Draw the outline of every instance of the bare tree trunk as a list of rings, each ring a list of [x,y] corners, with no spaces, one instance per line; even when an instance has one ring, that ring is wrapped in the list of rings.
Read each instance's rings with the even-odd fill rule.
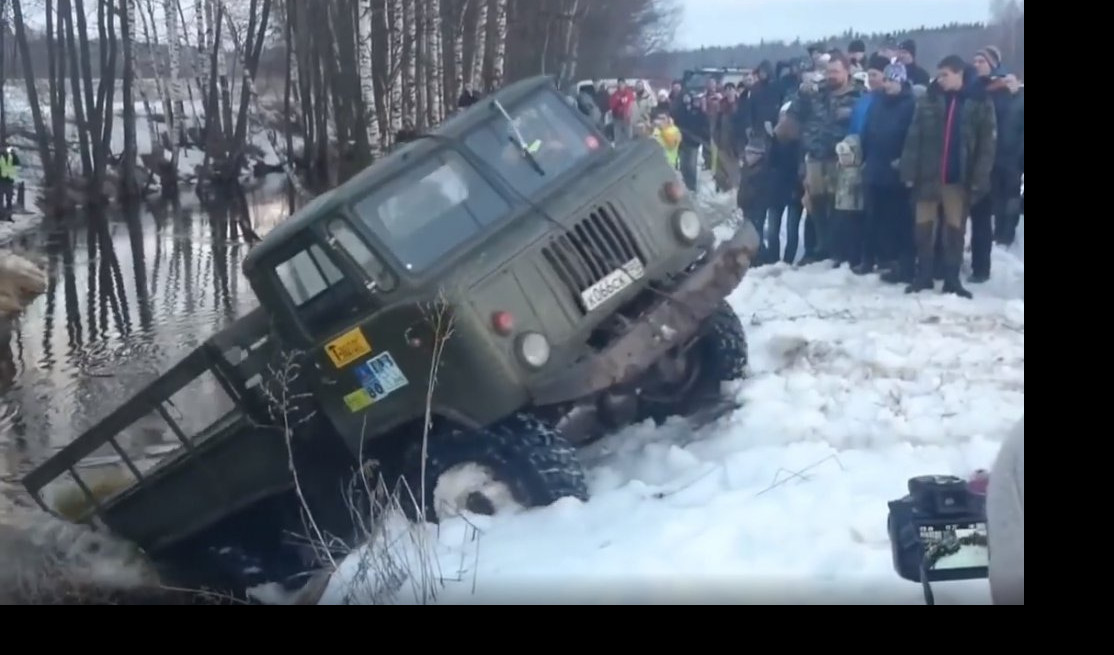
[[[425,0],[426,4],[426,45],[427,50],[426,95],[428,121],[431,126],[440,123],[444,116],[443,91],[443,77],[441,43],[441,5],[440,0]]]
[[[86,188],[82,190],[87,198],[95,194],[90,184],[93,180],[93,170],[89,125],[86,117],[88,112],[92,113],[92,106],[86,108],[81,85],[81,69],[79,63],[78,46],[73,14],[71,0],[59,0],[59,20],[64,22],[67,51],[69,56],[71,92],[74,114],[74,120],[78,134],[79,154],[82,164],[82,178]]]
[[[55,170],[53,175],[56,185],[64,184],[68,171],[68,148],[66,136],[66,102],[65,79],[66,74],[65,43],[65,34],[59,12],[54,10],[51,0],[46,1],[46,40],[48,63],[50,72],[49,85],[51,100],[53,148],[55,156],[53,163]],[[64,207],[64,195],[53,195],[54,200],[63,200]],[[56,6],[60,8],[66,0],[60,0]]]
[[[406,0],[388,0],[390,11],[388,32],[391,36],[390,51],[391,55],[388,67],[387,86],[390,90],[390,141],[393,142],[395,135],[402,129],[405,111],[404,106],[404,93],[402,79],[402,72],[405,66],[403,58],[406,39],[405,8]],[[385,12],[384,19],[389,18]]]
[[[7,48],[7,36],[9,28],[7,0],[0,0],[0,143],[7,143],[7,118],[6,95],[7,76],[6,59],[5,55]]]
[[[474,45],[470,71],[467,76],[467,81],[472,85],[473,89],[486,88],[483,78],[483,67],[487,43],[488,3],[484,0],[475,0],[477,4],[475,20],[472,30],[475,36],[473,41]]]
[[[558,81],[561,88],[566,88],[571,81],[576,69],[576,52],[579,41],[578,15],[580,0],[565,0],[561,15],[563,36],[563,46]]]
[[[177,171],[179,156],[179,145],[182,140],[180,135],[183,103],[180,85],[180,46],[178,14],[175,0],[163,0],[163,9],[166,21],[169,72],[169,93],[170,105],[166,110],[168,131],[171,139],[171,169]]]
[[[97,93],[95,114],[101,118],[100,131],[96,135],[100,142],[99,150],[95,152],[95,170],[98,189],[103,189],[106,177],[108,160],[111,149],[111,139],[115,122],[114,99],[116,80],[117,46],[115,13],[109,4],[98,0],[97,5],[98,35],[100,44],[107,44],[107,48],[100,47],[100,78]],[[84,18],[84,11],[78,14],[80,32],[84,34],[85,30],[80,27]],[[125,146],[127,141],[127,126],[125,120]],[[91,87],[91,77],[87,80]],[[91,71],[86,74],[91,76]],[[118,191],[118,195],[124,195]]]
[[[120,32],[123,54],[123,80],[122,97],[123,103],[124,141],[122,161],[122,175],[120,195],[123,199],[130,200],[139,196],[139,189],[136,166],[138,157],[135,105],[133,90],[135,79],[135,69],[133,39],[134,13],[131,0],[119,0],[117,12],[121,27]]]
[[[156,94],[164,108],[164,116],[168,113],[169,102],[167,97],[156,54],[158,47],[158,40],[157,27],[154,23],[151,7],[151,0],[145,0],[147,12],[139,4],[140,0],[135,0],[129,5],[130,10],[138,12],[149,61],[152,68],[152,74],[155,81]],[[144,107],[146,121],[151,142],[150,146],[152,154],[156,155],[155,159],[162,164],[164,154],[163,142],[156,127],[153,110],[145,86],[141,83],[138,88]],[[160,175],[164,171],[158,170]]]
[[[360,82],[364,116],[366,122],[369,146],[372,150],[373,157],[377,157],[380,153],[381,141],[374,81],[375,76],[372,32],[374,12],[374,0],[361,0],[356,33],[356,44],[359,55],[358,73]]]
[[[490,68],[488,72],[488,83],[491,89],[502,86],[504,78],[507,32],[507,8],[508,0],[489,0],[489,12],[494,12],[492,23],[494,29],[488,35],[489,48],[492,54],[490,58]]]
[[[464,14],[470,0],[441,0],[443,27],[443,40],[444,84],[445,88],[444,101],[447,110],[454,109],[462,91],[462,85],[464,81],[463,63],[464,35]]]
[[[412,126],[416,124],[416,90],[415,85],[416,73],[415,42],[416,38],[415,25],[415,0],[401,0],[402,6],[402,50],[401,54],[402,76],[402,99],[403,127],[408,123]]]

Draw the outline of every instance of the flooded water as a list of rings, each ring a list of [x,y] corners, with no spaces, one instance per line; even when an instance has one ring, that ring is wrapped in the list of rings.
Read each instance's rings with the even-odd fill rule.
[[[216,331],[256,306],[256,300],[239,267],[250,246],[244,230],[262,235],[288,215],[288,199],[280,180],[269,180],[258,188],[202,206],[192,195],[178,203],[153,203],[130,215],[115,215],[102,227],[61,227],[27,237],[13,245],[28,252],[48,270],[49,286],[14,327],[9,344],[0,343],[0,483],[11,483],[35,464],[95,423]]]

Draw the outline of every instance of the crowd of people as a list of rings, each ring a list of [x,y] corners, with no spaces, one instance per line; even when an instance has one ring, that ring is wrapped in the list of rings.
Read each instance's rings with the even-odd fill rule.
[[[739,209],[764,237],[759,263],[796,262],[801,221],[805,222],[802,264],[829,261],[863,275],[878,272],[887,283],[903,284],[908,294],[931,289],[942,279],[944,292],[968,298],[973,296],[960,280],[968,222],[971,227],[971,285],[990,280],[993,243],[1012,245],[1020,219],[1024,165],[1024,92],[1018,78],[1009,72],[999,49],[990,45],[965,58],[952,54],[938,62],[933,76],[917,62],[915,41],[888,42],[871,55],[860,39],[843,51],[814,44],[800,60],[760,63],[739,86],[710,79],[700,93],[684,89],[680,81],[653,97],[640,81],[631,86],[621,79],[613,90],[586,84],[577,90],[576,104],[585,114],[607,126],[616,142],[647,135],[657,139],[691,191],[696,192],[699,167],[712,171],[717,191],[736,191]],[[783,248],[779,237],[784,218],[788,238]]]

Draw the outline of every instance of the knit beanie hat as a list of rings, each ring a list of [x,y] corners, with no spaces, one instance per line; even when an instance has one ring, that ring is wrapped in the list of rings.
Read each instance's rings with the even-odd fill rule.
[[[849,44],[848,51],[850,53],[866,53],[866,46],[864,41],[860,39],[855,39]]]
[[[874,54],[869,59],[866,68],[870,70],[884,71],[890,64],[890,60],[886,57],[879,54]]]
[[[916,55],[916,42],[912,39],[908,39],[903,41],[899,44],[898,49],[907,52],[911,55],[915,57]]]
[[[907,79],[907,71],[905,65],[899,62],[894,62],[894,63],[887,65],[884,69],[883,75],[886,80],[904,83]]]
[[[998,69],[1002,63],[1002,57],[1000,49],[995,46],[991,45],[978,50],[975,54],[984,57],[990,65],[992,70]]]

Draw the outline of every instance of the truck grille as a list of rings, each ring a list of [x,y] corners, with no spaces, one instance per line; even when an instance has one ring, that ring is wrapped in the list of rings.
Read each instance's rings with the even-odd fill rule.
[[[642,266],[646,263],[644,254],[633,234],[612,203],[606,203],[595,209],[565,232],[556,234],[542,251],[544,257],[560,279],[567,286],[578,306],[585,311],[581,298],[581,293],[600,281],[606,276],[636,258]]]

